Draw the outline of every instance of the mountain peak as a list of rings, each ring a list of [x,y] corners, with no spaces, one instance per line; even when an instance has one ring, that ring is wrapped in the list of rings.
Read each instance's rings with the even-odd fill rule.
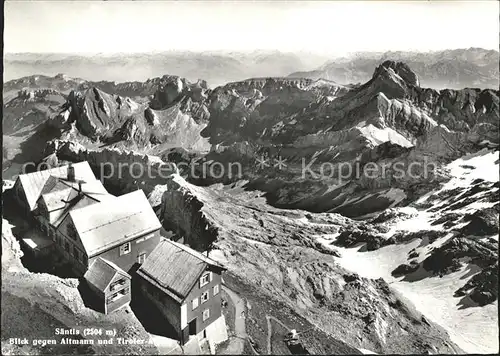
[[[376,68],[374,72],[373,77],[375,77],[379,75],[383,72],[390,69],[407,83],[416,86],[420,86],[419,80],[417,74],[413,71],[410,68],[406,63],[390,60],[386,60]]]

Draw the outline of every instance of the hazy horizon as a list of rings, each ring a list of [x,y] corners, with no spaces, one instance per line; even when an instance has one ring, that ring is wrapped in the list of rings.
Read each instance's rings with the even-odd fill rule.
[[[4,52],[4,55],[27,55],[31,54],[36,55],[64,55],[87,56],[103,56],[124,55],[147,54],[178,53],[213,54],[228,54],[232,53],[239,54],[250,54],[255,52],[268,53],[277,52],[285,54],[304,54],[321,55],[320,53],[312,51],[287,51],[264,49],[240,50],[181,50],[173,49],[171,50],[151,51],[133,52],[135,51],[123,52]],[[438,50],[431,50],[423,51],[409,50],[391,49],[384,51],[352,51],[341,54],[337,54],[337,56],[347,56],[359,53],[376,54],[405,52],[406,53],[435,53],[447,51],[464,50],[476,49],[500,53],[498,49],[491,49],[480,47],[463,47],[461,48],[445,48]],[[329,57],[328,53],[323,56]]]
[[[320,2],[245,1],[235,2],[224,1],[210,2],[201,1],[179,2],[134,1],[21,1],[7,0],[5,6],[4,54],[71,54],[102,55],[166,52],[229,52],[276,51],[288,53],[304,52],[326,56],[341,56],[359,52],[414,51],[423,52],[476,47],[499,51],[499,10],[497,1],[452,1]]]

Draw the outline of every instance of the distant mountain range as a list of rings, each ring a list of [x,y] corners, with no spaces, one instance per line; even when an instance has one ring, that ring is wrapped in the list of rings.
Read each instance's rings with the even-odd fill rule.
[[[152,53],[92,54],[25,53],[4,54],[4,81],[35,75],[53,76],[59,73],[92,81],[115,81],[119,82],[142,81],[167,74],[180,76],[194,82],[201,78],[207,81],[209,88],[254,77],[276,77],[285,76],[310,78],[315,80],[321,78],[331,80],[341,84],[365,82],[370,79],[375,68],[387,59],[406,62],[419,77],[422,86],[438,89],[447,88],[461,89],[466,87],[497,88],[499,73],[498,67],[499,55],[498,51],[476,48],[427,52],[360,52],[344,57],[334,58],[306,52],[288,53],[277,51],[232,52],[227,51],[205,52],[183,52],[175,51]]]
[[[99,54],[62,54],[52,53],[42,54],[30,53],[6,54],[4,58],[4,81],[10,80],[33,75],[42,75],[53,76],[59,73],[94,81],[104,80],[121,82],[132,81],[142,81],[165,74],[171,74],[180,76],[192,81],[202,78],[212,87],[228,82],[242,80],[250,77],[263,76],[285,76],[292,72],[309,70],[324,63],[328,58],[307,53],[285,53],[277,51],[255,51],[246,53],[236,52],[182,52],[172,51],[159,53]]]
[[[359,52],[348,57],[338,58],[328,62],[315,70],[290,73],[290,77],[301,77],[315,79],[321,78],[331,80],[343,84],[363,82],[369,80],[375,67],[386,60],[402,61],[409,65],[420,78],[420,82],[423,87],[431,87],[437,89],[449,88],[458,89],[469,87],[498,88],[499,84],[499,52],[494,50],[487,50],[479,48],[470,48],[429,52]]]

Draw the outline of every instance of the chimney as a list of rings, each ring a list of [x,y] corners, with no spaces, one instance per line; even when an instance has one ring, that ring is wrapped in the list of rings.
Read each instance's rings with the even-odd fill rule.
[[[71,182],[74,182],[75,180],[75,170],[72,164],[70,163],[68,167],[67,174],[67,180]]]

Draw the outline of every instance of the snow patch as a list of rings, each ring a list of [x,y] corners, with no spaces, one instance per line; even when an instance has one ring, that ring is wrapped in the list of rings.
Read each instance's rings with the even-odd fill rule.
[[[415,305],[418,310],[431,320],[445,328],[454,342],[467,353],[497,353],[499,348],[498,317],[498,301],[482,307],[462,308],[459,304],[461,297],[454,298],[452,294],[466,283],[466,276],[470,275],[469,266],[459,271],[442,277],[429,277],[418,281],[393,283],[393,287],[399,291]]]
[[[371,124],[368,125],[360,128],[359,127],[359,131],[367,138],[371,141],[373,145],[377,146],[385,142],[390,142],[399,145],[403,147],[412,147],[414,144],[396,131],[389,127],[383,128],[385,129],[380,129]]]
[[[356,273],[363,277],[372,279],[383,278],[397,291],[410,301],[427,318],[440,325],[449,333],[451,340],[467,353],[496,353],[499,347],[498,318],[497,308],[498,302],[481,307],[469,308],[461,308],[459,304],[461,297],[453,297],[454,292],[463,286],[470,276],[470,266],[451,274],[440,277],[429,275],[420,280],[409,282],[403,281],[393,277],[390,272],[399,265],[407,262],[407,256],[410,250],[418,247],[421,243],[420,238],[405,244],[387,246],[374,251],[358,252],[362,247],[350,248],[336,247],[342,257],[335,260],[344,268]],[[444,237],[431,244],[435,246],[440,245],[448,238]]]
[[[374,352],[366,349],[360,348],[358,348],[359,351],[364,354],[378,354]]]
[[[446,190],[454,188],[458,186],[467,187],[471,185],[472,181],[479,179],[491,182],[498,182],[500,179],[499,166],[498,162],[500,157],[498,151],[487,150],[486,148],[476,153],[464,156],[452,162],[446,166],[453,178],[443,186],[443,190]]]

